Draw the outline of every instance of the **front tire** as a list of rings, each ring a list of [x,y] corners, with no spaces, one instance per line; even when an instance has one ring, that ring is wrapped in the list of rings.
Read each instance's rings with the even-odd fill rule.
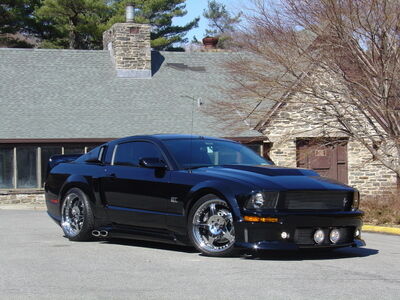
[[[232,256],[235,251],[234,247],[235,239],[235,233],[233,223],[233,218],[231,210],[227,202],[214,195],[206,195],[201,198],[195,203],[190,212],[188,220],[188,233],[193,245],[204,255],[217,257],[226,256]]]
[[[65,235],[69,240],[74,241],[85,241],[93,239],[91,233],[94,227],[94,217],[89,198],[81,189],[77,188],[72,188],[68,190],[63,199],[61,211],[61,226]]]

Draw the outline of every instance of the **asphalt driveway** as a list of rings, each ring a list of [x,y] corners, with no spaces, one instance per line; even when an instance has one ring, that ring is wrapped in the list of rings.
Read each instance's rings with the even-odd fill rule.
[[[136,241],[88,242],[84,243],[70,242],[62,236],[62,230],[42,211],[0,210],[0,299],[263,299],[400,299],[400,236],[363,233],[368,247],[360,249],[342,249],[327,253],[303,252],[267,252],[255,255],[230,258],[215,258],[203,257],[190,248]]]

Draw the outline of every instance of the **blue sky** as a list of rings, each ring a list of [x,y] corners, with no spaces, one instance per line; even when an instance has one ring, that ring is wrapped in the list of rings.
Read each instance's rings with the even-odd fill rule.
[[[187,34],[187,37],[190,41],[194,35],[200,40],[204,37],[205,31],[207,27],[207,21],[202,15],[204,10],[207,6],[207,0],[186,0],[186,9],[188,12],[186,16],[177,18],[174,21],[176,25],[183,25],[189,22],[195,18],[200,16],[201,18],[199,23],[199,27],[192,30]],[[243,7],[243,3],[250,2],[245,0],[216,0],[219,2],[225,4],[228,10],[234,13],[240,11],[240,8]]]

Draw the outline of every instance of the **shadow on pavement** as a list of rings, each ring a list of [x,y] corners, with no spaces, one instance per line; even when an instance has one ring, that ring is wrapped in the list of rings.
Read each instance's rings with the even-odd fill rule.
[[[341,259],[359,257],[365,257],[378,254],[379,250],[368,248],[355,248],[347,247],[349,248],[331,249],[312,249],[293,251],[263,250],[265,251],[241,251],[241,254],[236,256],[242,259],[263,260],[299,261],[304,260],[324,260]],[[115,239],[102,240],[101,243],[106,244],[116,244],[125,246],[145,248],[187,253],[198,253],[198,251],[193,247],[155,242],[137,240],[123,239]]]
[[[163,250],[180,252],[191,253],[196,253],[197,251],[193,248],[191,247],[172,244],[163,243],[146,241],[126,239],[118,239],[114,238],[112,239],[111,239],[100,241],[104,244],[116,244],[126,246],[136,247],[147,248],[151,248]]]
[[[255,252],[242,256],[243,259],[266,260],[296,261],[307,260],[324,260],[341,259],[359,257],[365,257],[378,254],[379,250],[367,248],[352,248],[348,248],[332,249],[331,250],[327,249],[326,250],[322,249],[311,249],[295,251],[263,251]]]

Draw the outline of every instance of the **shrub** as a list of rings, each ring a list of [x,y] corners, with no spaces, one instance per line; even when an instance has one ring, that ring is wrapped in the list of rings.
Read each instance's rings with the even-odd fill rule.
[[[364,222],[376,225],[383,225],[385,224],[400,225],[400,194],[396,195],[374,196],[366,196],[361,199],[361,204],[360,209],[365,211]]]

